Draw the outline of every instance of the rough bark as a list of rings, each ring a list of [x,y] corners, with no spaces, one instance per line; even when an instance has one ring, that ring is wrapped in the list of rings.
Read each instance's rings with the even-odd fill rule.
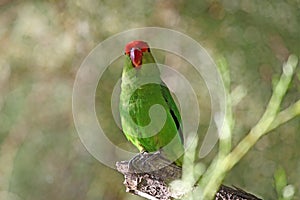
[[[124,183],[126,187],[126,191],[145,198],[151,200],[164,200],[179,199],[180,195],[175,193],[171,191],[168,185],[172,180],[181,179],[181,168],[180,168],[174,164],[167,164],[166,160],[161,158],[158,154],[151,154],[143,153],[138,155],[130,161],[122,161],[116,163],[117,169],[120,172],[124,175],[125,179]],[[222,184],[215,196],[215,200],[261,200],[261,199],[236,187],[229,187]]]

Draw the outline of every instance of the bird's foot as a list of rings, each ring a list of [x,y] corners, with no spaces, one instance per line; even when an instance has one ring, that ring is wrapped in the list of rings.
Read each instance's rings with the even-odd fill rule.
[[[129,169],[131,172],[138,173],[145,173],[149,172],[156,171],[167,166],[173,163],[164,157],[162,155],[160,151],[156,151],[158,152],[151,153],[143,152],[139,154],[132,158],[129,162]]]

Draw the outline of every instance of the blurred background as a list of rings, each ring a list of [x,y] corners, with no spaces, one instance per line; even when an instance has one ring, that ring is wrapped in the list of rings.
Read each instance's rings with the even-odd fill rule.
[[[76,1],[60,0],[36,1],[0,0],[0,156],[0,199],[13,199],[32,200],[55,199],[72,200],[127,199],[133,200],[142,199],[125,192],[122,176],[118,172],[103,165],[89,154],[80,141],[73,122],[72,111],[72,89],[76,73],[84,59],[93,48],[102,41],[115,34],[129,29],[148,26],[156,26],[168,28],[183,32],[198,41],[216,60],[222,55],[228,64],[232,81],[232,89],[241,86],[247,91],[247,96],[233,109],[236,118],[233,141],[235,145],[257,121],[263,112],[270,96],[272,86],[278,79],[282,70],[282,65],[290,54],[300,55],[300,0],[188,0],[184,1],[158,0],[88,0]],[[238,186],[254,193],[266,199],[278,199],[274,186],[274,173],[284,178],[285,173],[287,181],[295,191],[294,199],[300,199],[300,184],[299,180],[300,168],[300,117],[297,117],[262,138],[226,177],[225,184]],[[125,141],[111,117],[110,108],[106,106],[98,109],[104,126],[110,130],[112,141],[121,144]],[[300,99],[300,73],[299,66],[283,103],[283,109]],[[114,85],[113,81],[119,78],[121,71],[121,67],[106,72],[107,94]],[[98,102],[105,101],[105,91],[97,91]]]

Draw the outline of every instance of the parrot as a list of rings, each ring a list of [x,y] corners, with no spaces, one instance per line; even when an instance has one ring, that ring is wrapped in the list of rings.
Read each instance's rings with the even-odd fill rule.
[[[121,124],[122,130],[126,138],[141,152],[154,152],[161,151],[164,157],[171,161],[178,166],[181,167],[183,162],[184,142],[182,131],[182,119],[178,108],[166,84],[162,81],[159,68],[152,54],[147,42],[134,40],[128,43],[125,47],[125,60],[122,73],[121,82],[120,102],[119,107]],[[151,115],[151,106],[159,105],[164,110],[163,114],[157,111]]]

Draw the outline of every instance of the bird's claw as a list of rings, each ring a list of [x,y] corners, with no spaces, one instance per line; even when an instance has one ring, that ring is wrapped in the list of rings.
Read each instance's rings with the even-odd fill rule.
[[[130,172],[139,173],[145,173],[153,171],[156,171],[171,164],[171,161],[170,161],[163,157],[160,151],[156,151],[158,152],[151,153],[143,152],[137,155],[130,160],[128,166],[129,164],[129,170]]]

